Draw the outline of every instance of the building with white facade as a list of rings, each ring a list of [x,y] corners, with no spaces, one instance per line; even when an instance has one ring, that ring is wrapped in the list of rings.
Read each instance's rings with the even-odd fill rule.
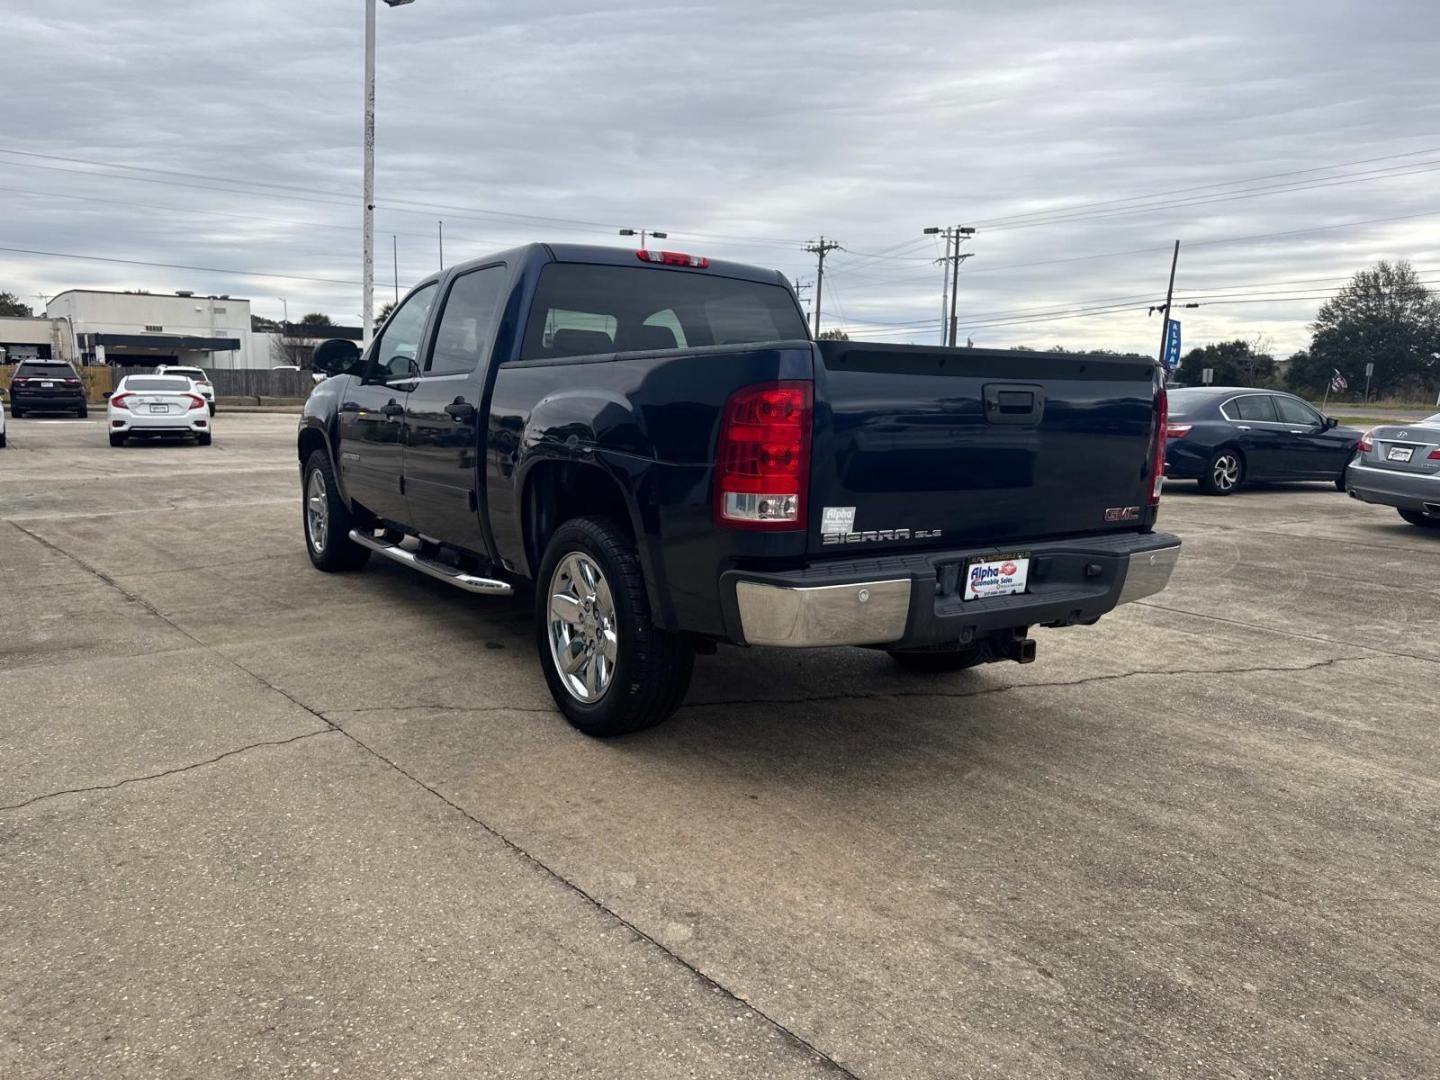
[[[16,364],[25,360],[59,360],[75,363],[75,341],[66,320],[43,317],[3,316],[0,320],[0,364]]]
[[[161,364],[197,365],[208,369],[269,368],[272,364],[267,349],[265,355],[255,355],[252,338],[250,300],[224,296],[204,296],[186,292],[166,294],[75,289],[58,294],[47,303],[46,314],[52,320],[68,320],[82,364],[104,363],[116,367],[139,366],[148,368]]]

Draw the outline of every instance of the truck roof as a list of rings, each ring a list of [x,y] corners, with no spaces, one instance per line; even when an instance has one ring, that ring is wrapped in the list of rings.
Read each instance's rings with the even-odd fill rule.
[[[558,262],[621,266],[660,265],[640,262],[636,254],[638,248],[578,244],[542,243],[537,242],[494,253],[459,264],[448,269],[462,270],[503,261],[520,264]],[[780,271],[732,261],[710,259],[707,269],[689,271],[789,287],[788,281]],[[703,255],[703,251],[689,250],[686,254]],[[651,250],[676,250],[669,247]]]

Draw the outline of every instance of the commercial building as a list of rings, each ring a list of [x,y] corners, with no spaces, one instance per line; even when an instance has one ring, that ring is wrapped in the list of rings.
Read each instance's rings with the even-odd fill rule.
[[[269,368],[269,355],[255,356],[252,344],[250,300],[224,296],[202,296],[189,292],[160,294],[79,289],[63,292],[48,301],[45,312],[51,321],[68,320],[81,363],[150,368],[160,364],[196,365],[212,369]]]
[[[42,317],[0,316],[0,364],[13,364],[32,359],[74,361],[74,340],[67,320]]]

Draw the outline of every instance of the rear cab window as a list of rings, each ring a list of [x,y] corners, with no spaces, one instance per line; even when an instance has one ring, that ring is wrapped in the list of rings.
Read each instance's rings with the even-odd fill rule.
[[[190,389],[191,384],[189,378],[177,377],[132,377],[122,380],[123,388],[135,392],[182,392]]]
[[[748,344],[808,338],[806,326],[790,292],[782,286],[690,271],[638,267],[553,263],[542,271],[523,341],[521,359],[544,359],[621,352]]]

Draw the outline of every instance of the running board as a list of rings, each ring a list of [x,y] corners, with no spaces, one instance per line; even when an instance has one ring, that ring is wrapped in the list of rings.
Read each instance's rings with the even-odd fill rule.
[[[513,586],[505,581],[472,575],[447,565],[424,558],[398,545],[357,530],[351,530],[349,534],[350,540],[400,564],[405,565],[468,592],[493,596],[512,595]]]

